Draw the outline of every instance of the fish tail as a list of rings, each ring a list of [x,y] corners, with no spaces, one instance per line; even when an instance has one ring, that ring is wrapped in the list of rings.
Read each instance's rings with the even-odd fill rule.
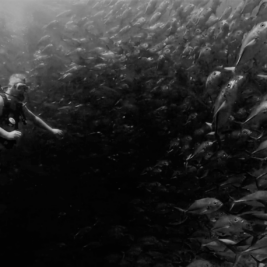
[[[205,125],[209,127],[211,130],[212,128],[212,123],[206,122],[205,121]]]
[[[234,205],[236,200],[232,197],[229,195],[229,198],[233,201],[231,206],[229,210],[230,211],[231,211]]]
[[[183,224],[188,218],[188,216],[184,215],[186,216],[182,219],[180,220],[182,221],[171,223],[169,223],[169,225],[176,226]]]
[[[252,156],[252,153],[247,150],[244,150],[244,152],[248,154],[250,156]]]
[[[256,131],[260,133],[259,134],[259,136],[255,137],[251,137],[250,135],[250,138],[254,140],[258,140],[262,138],[265,133],[265,131],[260,132],[261,131]]]
[[[257,177],[256,176],[256,180],[260,180],[259,179],[267,174],[267,172],[264,172],[264,173],[260,175]]]
[[[186,158],[186,162],[187,161],[193,158],[193,154],[191,154]]]
[[[265,259],[261,261],[260,261],[255,257],[251,254],[249,255],[256,261],[257,265],[257,267],[261,266],[260,265],[260,264],[265,263],[266,263],[266,259]]]
[[[243,254],[240,253],[236,254],[235,261],[233,265],[233,267],[236,267],[242,255]]]
[[[229,210],[230,211],[233,209],[235,202],[233,202]]]

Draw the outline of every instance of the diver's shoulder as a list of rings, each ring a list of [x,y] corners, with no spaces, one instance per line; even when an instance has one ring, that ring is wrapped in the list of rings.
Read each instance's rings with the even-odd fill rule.
[[[3,106],[4,106],[4,96],[0,94],[0,107]]]
[[[0,93],[0,115],[2,115],[2,113],[4,105],[4,99],[2,95]]]

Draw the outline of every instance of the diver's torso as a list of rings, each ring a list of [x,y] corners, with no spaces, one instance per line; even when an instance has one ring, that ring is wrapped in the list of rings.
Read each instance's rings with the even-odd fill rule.
[[[21,119],[22,113],[22,107],[21,105],[13,104],[8,100],[6,96],[3,96],[1,93],[0,97],[2,97],[4,101],[4,104],[2,108],[0,113],[0,127],[6,131],[11,132],[19,129],[19,124]],[[12,148],[16,143],[16,140],[8,140],[1,137],[0,138],[0,150]]]

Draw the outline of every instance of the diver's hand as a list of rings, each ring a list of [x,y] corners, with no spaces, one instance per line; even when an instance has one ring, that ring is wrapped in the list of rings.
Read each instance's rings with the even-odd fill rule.
[[[52,133],[55,135],[60,137],[63,136],[63,131],[59,129],[52,129]]]
[[[19,139],[22,135],[23,134],[19,131],[15,130],[13,131],[8,133],[7,138],[9,140],[14,140]]]

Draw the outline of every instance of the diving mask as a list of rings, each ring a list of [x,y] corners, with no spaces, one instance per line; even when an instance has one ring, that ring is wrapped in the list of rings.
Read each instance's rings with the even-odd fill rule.
[[[14,85],[14,86],[17,91],[26,93],[29,89],[29,88],[26,84],[22,83],[18,83]]]

